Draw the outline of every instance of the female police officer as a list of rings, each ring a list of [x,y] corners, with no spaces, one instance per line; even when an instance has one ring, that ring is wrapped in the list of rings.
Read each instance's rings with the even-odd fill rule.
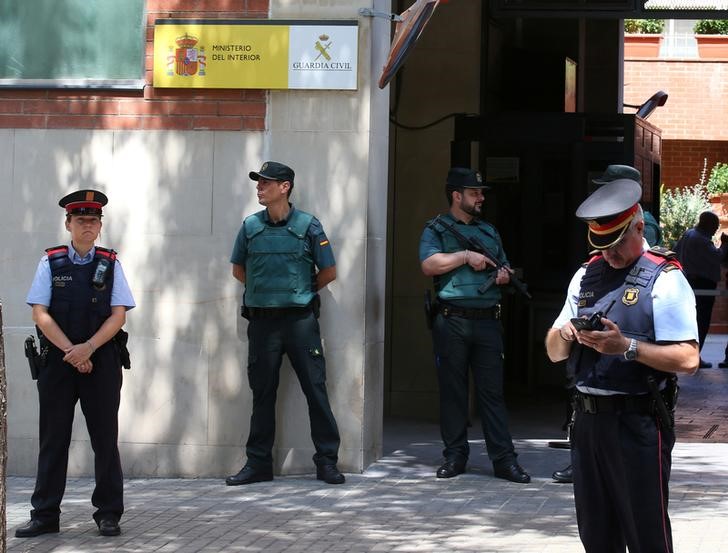
[[[119,520],[123,512],[123,479],[117,443],[118,431],[118,412],[122,379],[119,351],[112,339],[125,323],[126,311],[136,306],[115,251],[93,246],[101,230],[102,207],[108,202],[105,194],[94,190],[81,190],[63,197],[58,204],[66,210],[65,225],[71,236],[70,244],[48,249],[38,266],[27,300],[32,309],[33,320],[42,336],[41,345],[48,348],[45,366],[38,372],[39,412],[39,454],[36,485],[31,501],[33,508],[30,522],[16,530],[16,537],[30,537],[59,531],[60,504],[64,493],[72,426],[76,402],[80,400],[95,457],[96,486],[91,501],[97,509],[93,516],[103,536],[112,536],[120,534]]]

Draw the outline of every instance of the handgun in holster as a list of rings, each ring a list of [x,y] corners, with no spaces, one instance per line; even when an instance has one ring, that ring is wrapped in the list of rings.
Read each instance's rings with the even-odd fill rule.
[[[657,416],[660,421],[663,428],[672,431],[674,428],[674,415],[679,389],[677,382],[677,377],[673,376],[668,378],[666,386],[662,391],[658,390],[654,377],[650,375],[647,379],[648,388],[654,401],[655,411]]]
[[[130,354],[127,345],[129,334],[125,331],[123,329],[119,329],[118,333],[112,338],[117,347],[118,352],[122,366],[126,369],[131,369],[130,358]]]
[[[25,355],[28,360],[32,380],[37,380],[38,376],[38,359],[40,356],[36,346],[35,337],[31,335],[25,339],[24,348]]]
[[[427,329],[432,330],[433,328],[434,320],[437,314],[437,300],[433,301],[431,297],[431,291],[427,289],[424,295],[424,308],[426,319]]]

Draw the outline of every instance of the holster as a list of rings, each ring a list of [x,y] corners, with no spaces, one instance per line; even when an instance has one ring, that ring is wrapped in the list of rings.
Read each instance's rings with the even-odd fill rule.
[[[651,397],[654,402],[655,412],[660,421],[662,428],[669,431],[674,431],[674,412],[677,401],[677,397],[679,389],[677,385],[677,378],[674,376],[668,379],[665,389],[661,393],[658,389],[653,376],[647,376],[647,382]]]
[[[129,334],[121,328],[113,338],[113,340],[116,345],[122,366],[126,369],[131,369],[130,358],[130,354],[127,345]]]
[[[427,328],[431,331],[433,328],[434,320],[437,314],[437,301],[433,302],[431,298],[431,291],[427,289],[424,295],[424,312],[425,312]]]
[[[29,367],[32,379],[37,381],[38,375],[38,365],[37,361],[39,357],[39,354],[37,350],[35,341],[35,337],[31,335],[26,338],[24,345],[24,349],[25,355],[28,360]]]

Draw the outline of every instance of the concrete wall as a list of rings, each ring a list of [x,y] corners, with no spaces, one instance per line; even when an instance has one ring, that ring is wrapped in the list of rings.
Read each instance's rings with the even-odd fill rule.
[[[241,448],[248,434],[251,398],[246,375],[246,323],[238,314],[242,287],[230,276],[229,253],[243,216],[259,209],[248,173],[266,159],[286,161],[297,171],[294,205],[317,214],[326,229],[337,257],[338,278],[322,295],[322,333],[326,355],[329,393],[342,436],[340,469],[359,472],[381,454],[383,342],[387,166],[388,95],[375,86],[389,43],[389,23],[362,18],[360,24],[359,90],[351,92],[268,92],[266,131],[170,131],[19,128],[0,129],[0,203],[6,212],[0,224],[0,299],[3,303],[9,395],[9,474],[34,475],[37,455],[37,394],[21,352],[23,339],[32,331],[29,308],[23,302],[42,249],[68,240],[57,198],[77,187],[95,187],[107,192],[110,198],[99,243],[117,249],[139,306],[127,315],[133,370],[124,373],[120,419],[120,448],[126,476],[220,476],[237,471],[245,460]],[[278,429],[274,453],[276,471],[286,473],[312,472],[312,447],[304,397],[286,360],[282,372],[277,411]],[[271,18],[358,18],[357,9],[364,6],[388,9],[385,1],[280,1],[270,1]],[[77,410],[68,475],[93,474],[92,456],[82,414]]]

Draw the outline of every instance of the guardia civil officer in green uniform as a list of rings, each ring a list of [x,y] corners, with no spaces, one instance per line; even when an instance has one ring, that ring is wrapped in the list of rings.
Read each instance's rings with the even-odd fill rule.
[[[231,258],[233,276],[245,284],[243,299],[243,315],[249,320],[248,331],[249,346],[248,369],[249,384],[253,394],[253,407],[246,449],[247,462],[238,473],[225,479],[228,486],[273,480],[272,451],[275,432],[275,404],[283,353],[288,356],[307,400],[312,438],[315,448],[314,460],[318,479],[330,484],[342,484],[346,480],[337,467],[340,440],[337,425],[330,407],[326,386],[325,364],[318,320],[319,298],[317,293],[336,278],[335,259],[328,239],[319,220],[310,214],[294,208],[289,199],[294,183],[294,170],[281,163],[268,160],[258,172],[250,172],[249,177],[257,183],[257,201],[266,208],[246,218],[236,238]]]
[[[466,168],[456,167],[449,170],[445,189],[450,208],[449,213],[427,223],[421,238],[419,253],[423,274],[433,277],[437,300],[432,332],[440,392],[440,425],[444,448],[444,462],[436,472],[437,478],[450,478],[465,472],[469,451],[467,434],[468,416],[468,373],[472,370],[477,403],[488,454],[497,477],[520,483],[529,483],[530,477],[518,463],[507,421],[507,413],[503,395],[502,328],[500,321],[500,287],[510,281],[510,270],[505,267],[498,268],[492,259],[466,248],[446,226],[454,225],[461,235],[477,237],[504,266],[508,264],[500,237],[495,227],[480,218],[486,187],[479,172]],[[493,276],[494,283],[484,291],[478,289]]]

